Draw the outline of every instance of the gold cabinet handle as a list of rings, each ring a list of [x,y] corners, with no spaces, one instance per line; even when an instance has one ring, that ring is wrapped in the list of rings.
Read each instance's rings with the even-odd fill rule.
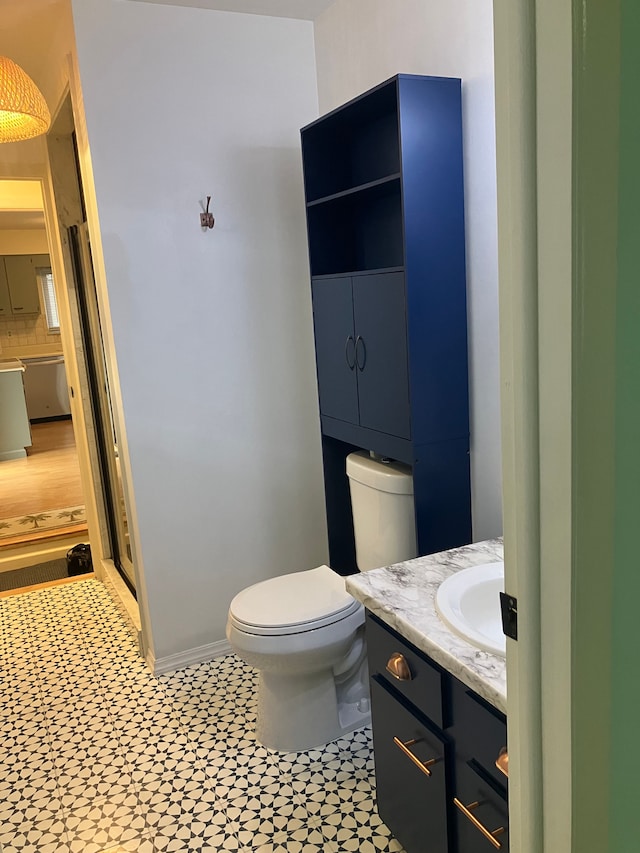
[[[408,663],[403,655],[396,652],[389,659],[386,665],[386,669],[395,679],[402,681],[408,681],[412,680],[412,674]]]
[[[431,777],[432,774],[429,768],[436,763],[437,763],[438,759],[434,758],[424,762],[419,759],[410,751],[409,747],[418,742],[420,740],[414,739],[404,742],[394,736],[393,739],[394,744],[427,776]]]
[[[496,849],[501,849],[502,845],[497,836],[504,834],[505,828],[501,826],[491,832],[472,814],[472,810],[480,806],[480,802],[476,801],[466,806],[456,797],[454,797],[454,804],[465,816],[482,834]]]
[[[508,779],[509,775],[509,771],[508,754],[507,747],[503,747],[500,751],[499,755],[495,762],[495,765]]]

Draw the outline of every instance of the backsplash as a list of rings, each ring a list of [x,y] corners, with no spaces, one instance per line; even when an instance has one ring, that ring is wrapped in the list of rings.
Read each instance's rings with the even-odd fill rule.
[[[4,317],[0,318],[0,353],[7,348],[14,349],[18,347],[59,343],[61,348],[61,335],[57,333],[48,333],[45,315],[41,314],[26,316],[22,318]]]

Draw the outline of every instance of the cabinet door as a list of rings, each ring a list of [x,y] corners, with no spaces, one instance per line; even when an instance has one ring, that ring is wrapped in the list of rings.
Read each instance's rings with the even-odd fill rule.
[[[11,305],[5,267],[4,258],[0,257],[0,317],[11,315]]]
[[[499,786],[506,788],[507,778],[496,765],[497,760],[507,745],[507,732],[506,717],[466,686],[454,679],[451,692],[454,725],[453,729],[456,745],[456,754],[457,758],[478,767]]]
[[[312,293],[320,410],[322,415],[358,424],[358,403],[355,361],[355,342],[351,280],[348,276],[339,278],[317,279],[312,280]]]
[[[407,439],[411,438],[407,352],[406,305],[403,273],[384,273],[353,277],[353,297],[356,335],[356,353],[360,426]]]
[[[458,844],[458,853],[493,853],[497,850],[508,853],[509,847],[508,801],[498,792],[497,787],[481,773],[481,768],[475,769],[473,762],[456,761],[456,777],[454,806]]]
[[[39,313],[40,307],[35,270],[31,262],[31,256],[5,256],[5,264],[12,310],[14,315],[34,313]]]
[[[409,853],[448,853],[447,823],[447,799],[448,745],[428,728],[421,719],[415,716],[376,679],[371,680],[372,714],[377,806],[381,818]],[[421,769],[415,761],[422,763],[426,769]],[[405,746],[403,751],[394,738]]]

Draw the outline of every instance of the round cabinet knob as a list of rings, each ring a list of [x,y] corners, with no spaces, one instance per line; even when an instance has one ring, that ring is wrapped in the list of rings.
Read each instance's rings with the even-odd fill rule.
[[[408,663],[403,655],[399,653],[394,653],[389,659],[386,665],[386,669],[395,679],[402,681],[408,681],[412,680],[412,674]]]

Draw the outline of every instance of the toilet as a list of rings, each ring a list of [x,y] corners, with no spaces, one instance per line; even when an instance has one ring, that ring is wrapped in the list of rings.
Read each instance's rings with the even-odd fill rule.
[[[368,676],[364,630],[364,607],[345,590],[344,578],[325,565],[265,580],[246,588],[235,596],[229,608],[226,636],[236,654],[259,671],[256,739],[265,746],[278,751],[303,751],[329,742],[367,723],[370,718]],[[351,497],[357,565],[360,572],[416,557],[416,547],[412,478],[409,466],[375,457],[364,450],[350,454],[345,461]]]

